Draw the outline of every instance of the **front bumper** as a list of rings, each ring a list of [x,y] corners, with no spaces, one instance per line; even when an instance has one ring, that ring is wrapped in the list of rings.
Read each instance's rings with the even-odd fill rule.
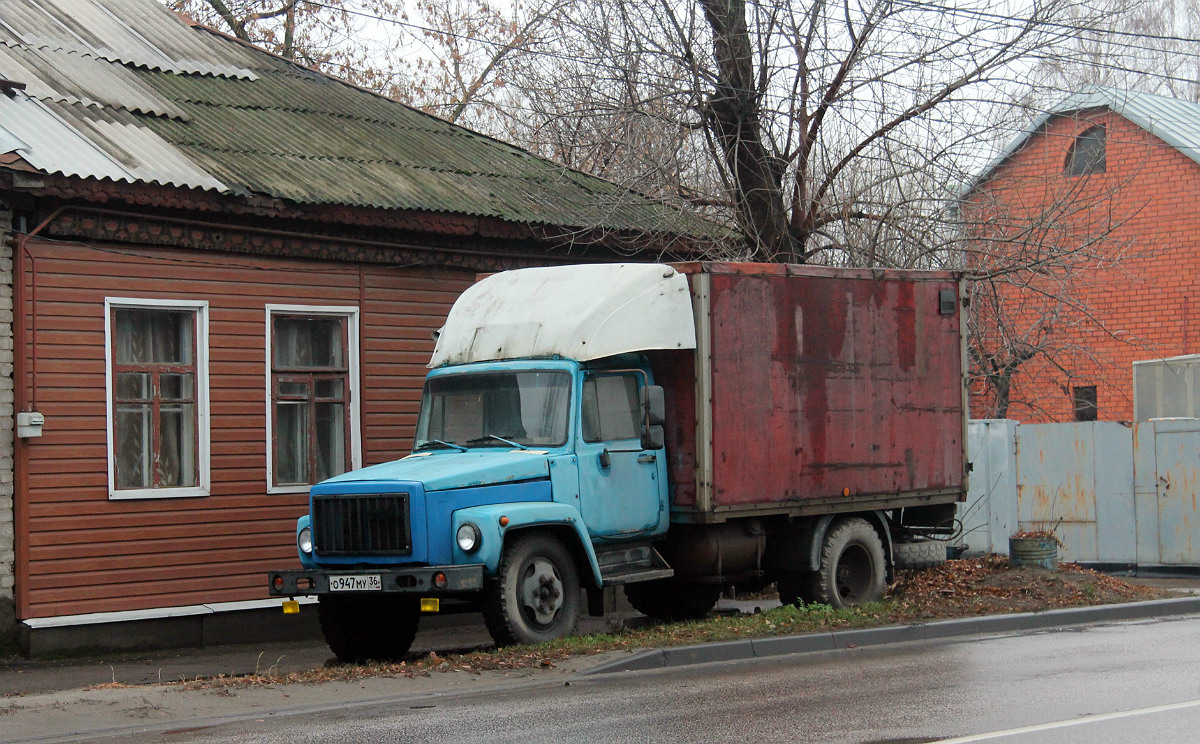
[[[386,593],[403,593],[427,595],[479,592],[483,587],[483,564],[447,566],[427,566],[398,569],[306,570],[285,570],[268,572],[268,585],[271,596],[286,597],[351,593],[365,594]],[[446,577],[446,586],[434,587],[433,576],[440,573]],[[331,578],[342,587],[361,585],[362,589],[331,590]]]

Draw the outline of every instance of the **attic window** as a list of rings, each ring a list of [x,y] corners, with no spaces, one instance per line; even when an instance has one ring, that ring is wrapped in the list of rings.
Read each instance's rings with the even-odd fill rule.
[[[1077,135],[1068,154],[1065,166],[1065,173],[1070,176],[1083,176],[1106,172],[1106,130],[1104,125],[1092,127]]]

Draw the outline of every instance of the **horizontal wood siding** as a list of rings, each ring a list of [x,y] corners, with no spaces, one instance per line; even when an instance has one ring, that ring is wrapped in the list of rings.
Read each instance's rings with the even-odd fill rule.
[[[266,494],[265,309],[266,304],[334,305],[360,308],[363,463],[370,464],[400,457],[410,446],[425,368],[433,347],[432,332],[440,327],[453,300],[474,278],[470,272],[385,267],[31,241],[21,272],[21,327],[17,341],[24,371],[17,383],[17,409],[35,408],[45,415],[44,436],[19,442],[18,529],[24,564],[18,598],[20,618],[153,608],[266,598],[265,571],[295,565],[294,522],[306,510],[306,494]],[[110,501],[107,491],[104,301],[108,296],[209,302],[211,496]]]

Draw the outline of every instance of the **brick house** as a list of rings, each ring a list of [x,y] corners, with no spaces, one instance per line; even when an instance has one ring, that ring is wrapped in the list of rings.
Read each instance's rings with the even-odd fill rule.
[[[1036,250],[1050,246],[1061,251],[1025,284],[1002,292],[1009,328],[1016,338],[1047,350],[1020,364],[1012,378],[1010,418],[1026,421],[1132,420],[1134,412],[1133,362],[1200,352],[1200,308],[1196,308],[1200,274],[1200,254],[1193,243],[1200,230],[1200,105],[1188,101],[1106,88],[1090,88],[1065,100],[1035,120],[972,185],[961,205],[973,235],[1001,252],[1023,243],[1033,261]],[[975,388],[973,414],[978,417],[994,416],[995,390]]]
[[[144,645],[144,629],[173,617],[176,644],[211,642],[233,613],[264,607],[266,569],[295,563],[294,520],[307,509],[307,485],[344,470],[397,458],[408,449],[432,338],[455,296],[481,272],[519,266],[662,255],[713,237],[713,227],[684,213],[185,22],[151,0],[15,0],[0,10],[0,421],[0,642],[21,634],[27,652],[39,653],[88,643]]]

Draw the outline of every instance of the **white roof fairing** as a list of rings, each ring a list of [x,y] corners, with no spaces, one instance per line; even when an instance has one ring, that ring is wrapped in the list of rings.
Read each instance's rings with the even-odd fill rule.
[[[623,353],[653,349],[693,349],[696,343],[691,294],[685,275],[663,264],[599,264],[523,269],[504,272],[487,277],[466,290],[454,304],[440,333],[429,367],[504,359],[561,357],[586,361]]]

